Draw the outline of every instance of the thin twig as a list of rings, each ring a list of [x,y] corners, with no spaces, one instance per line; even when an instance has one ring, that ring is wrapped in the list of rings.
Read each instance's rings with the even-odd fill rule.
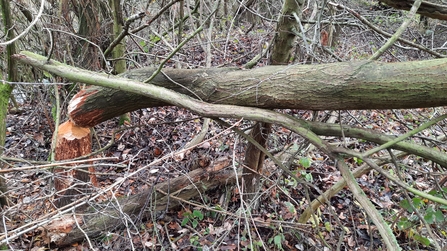
[[[11,44],[29,32],[30,29],[35,25],[42,15],[43,11],[44,11],[45,1],[43,0],[41,0],[41,4],[39,10],[39,11],[36,17],[28,26],[25,30],[14,38],[8,41],[1,43],[0,42],[0,46],[3,45],[7,45]]]
[[[392,37],[393,35],[389,33],[384,31],[370,22],[365,18],[358,13],[351,9],[340,4],[332,3],[334,2],[330,2],[328,3],[338,8],[347,10],[347,11],[361,22],[370,28],[378,33],[383,35],[387,37]],[[399,37],[397,40],[403,43],[407,44],[432,55],[439,58],[443,58],[447,55],[443,55],[428,48],[419,44],[417,44],[413,42]]]
[[[176,47],[160,64],[158,68],[153,73],[149,78],[143,81],[144,83],[148,83],[153,79],[159,74],[163,67],[168,61],[170,59],[188,42],[200,32],[203,30],[204,26],[207,22],[214,14],[218,9],[218,4],[215,9],[213,11],[199,27],[189,36]]]
[[[60,120],[61,111],[60,106],[60,97],[59,93],[58,86],[54,86],[55,103],[56,109],[56,115],[54,119],[54,130],[51,144],[51,148],[50,161],[54,161],[56,157],[56,151],[57,145],[58,135]],[[48,60],[50,59],[49,57]]]
[[[419,7],[422,1],[423,0],[415,0],[412,7],[404,21],[399,28],[398,28],[393,36],[389,38],[389,40],[380,48],[368,59],[370,60],[377,60],[384,52],[390,48],[403,33],[414,18]]]
[[[347,184],[354,196],[359,202],[368,215],[372,220],[378,229],[380,234],[386,245],[389,250],[401,250],[397,241],[397,240],[390,227],[385,221],[382,216],[377,210],[360,187],[352,173],[349,169],[342,156],[338,155],[336,160],[336,164]]]
[[[15,172],[33,170],[44,169],[59,166],[57,167],[64,165],[71,165],[88,162],[107,160],[115,160],[118,158],[114,157],[104,157],[102,158],[97,158],[81,160],[76,160],[60,161],[52,163],[40,165],[32,166],[19,167],[6,169],[0,169],[0,173],[4,173]],[[2,159],[7,159],[12,161],[23,162],[25,162],[23,160],[14,158],[2,157]]]
[[[87,234],[80,225],[74,211],[74,208],[73,210],[73,217],[77,227],[84,235],[88,243],[91,250],[96,250],[93,246],[91,241],[88,235]]]

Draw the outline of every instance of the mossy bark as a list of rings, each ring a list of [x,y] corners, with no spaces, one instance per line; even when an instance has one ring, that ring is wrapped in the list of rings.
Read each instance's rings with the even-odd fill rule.
[[[120,74],[126,72],[126,60],[124,59],[125,53],[125,37],[113,48],[112,55],[114,60],[112,62],[114,70],[114,74]],[[113,40],[119,36],[123,30],[124,23],[121,5],[119,0],[109,0],[109,4],[112,10],[113,24]],[[121,115],[120,114],[120,119],[119,124],[122,125],[126,123],[130,123],[131,121],[130,113],[126,113]]]
[[[8,104],[13,88],[11,85],[4,83],[0,83],[0,150],[0,154],[3,150],[3,147],[5,143],[6,135],[6,118],[8,110]],[[13,27],[11,11],[10,6],[10,1],[6,0],[1,0],[0,2],[2,15],[3,19],[5,32],[8,40],[12,40],[15,36],[12,27]],[[15,45],[16,44],[12,43],[6,46],[7,53],[6,57],[7,63],[7,74],[8,72],[7,81],[18,81],[17,72],[17,63],[13,60],[12,55],[15,54]],[[0,175],[0,206],[6,205],[7,201],[5,194],[8,191],[4,177]]]

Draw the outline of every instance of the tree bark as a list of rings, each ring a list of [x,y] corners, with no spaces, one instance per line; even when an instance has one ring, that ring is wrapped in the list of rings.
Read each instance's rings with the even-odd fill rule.
[[[113,19],[113,40],[117,38],[121,34],[123,30],[124,22],[122,11],[121,0],[109,0],[109,6],[110,6]],[[115,74],[119,74],[125,72],[126,68],[126,61],[124,57],[125,55],[125,39],[123,39],[113,48],[112,55],[115,60],[112,62]]]
[[[428,17],[441,20],[447,20],[447,6],[445,5],[441,5],[424,1],[423,1],[420,6],[417,12],[419,14]],[[380,0],[378,1],[386,4],[394,8],[399,9],[406,10],[410,10],[414,2],[413,0]]]
[[[121,0],[109,0],[109,4],[111,8],[111,12],[113,19],[113,40],[117,39],[123,31],[124,21],[122,11]],[[114,60],[111,62],[113,66],[114,71],[113,72],[114,75],[123,73],[126,71],[125,48],[125,42],[126,38],[124,38],[112,49],[112,55]],[[119,124],[122,125],[126,123],[131,123],[130,113],[125,113],[120,116],[120,120]]]
[[[164,70],[165,75],[160,74],[150,83],[193,97],[198,96],[206,102],[274,109],[333,110],[378,109],[388,109],[429,107],[446,105],[447,99],[443,94],[447,90],[447,86],[443,84],[445,72],[442,68],[446,65],[447,59],[426,61],[384,64],[379,62],[355,62],[308,66],[304,65],[283,67],[271,66],[253,70],[236,71],[231,69],[181,70],[168,69]],[[148,107],[153,107],[169,105],[168,103],[117,89],[111,89],[100,87],[92,87],[82,91],[75,96],[70,103],[69,113],[71,118],[77,125],[90,127],[126,112]],[[150,76],[155,69],[151,68],[145,68],[128,72],[122,76],[141,81]]]
[[[299,30],[299,26],[297,20],[295,20],[294,14],[301,17],[301,7],[304,1],[300,0],[285,0],[282,8],[275,36],[272,43],[272,54],[269,60],[271,65],[288,65],[291,58],[291,53],[295,46],[296,34]]]
[[[101,45],[101,36],[103,36],[101,28],[101,20],[103,17],[101,10],[102,0],[77,0],[72,3],[74,12],[78,18],[79,26],[79,30],[77,34],[78,35],[86,38],[89,42],[82,40],[79,41],[80,46],[76,47],[74,58],[80,58],[79,66],[82,67],[93,70],[102,70],[102,59],[96,55],[101,55],[98,47],[92,45],[91,43],[98,45]]]
[[[2,153],[4,147],[6,136],[6,118],[8,110],[8,106],[9,100],[14,86],[4,83],[0,83],[0,153]],[[14,26],[11,11],[10,5],[10,1],[4,0],[0,1],[1,12],[3,20],[4,29],[4,33],[7,34],[7,40],[9,41],[15,38]],[[7,75],[7,80],[13,82],[19,80],[17,68],[17,63],[12,57],[16,52],[15,42],[6,46]],[[7,185],[4,176],[0,176],[0,208],[7,204],[7,198],[6,194],[8,191]],[[0,74],[1,79],[6,79],[2,75],[1,71]],[[3,168],[3,164],[1,164],[0,168]]]
[[[48,64],[45,57],[29,52],[23,52],[15,56],[20,61],[50,72],[73,81],[96,85],[102,81],[113,82],[104,87],[116,87],[114,91],[107,88],[93,87],[80,92],[71,100],[69,110],[72,121],[78,126],[90,127],[126,112],[142,108],[178,104],[177,100],[170,100],[164,93],[165,88],[194,97],[200,97],[204,102],[273,109],[334,110],[384,109],[400,109],[430,107],[447,105],[445,77],[447,66],[447,59],[392,63],[385,63],[369,61],[361,61],[316,65],[268,66],[251,70],[237,70],[230,68],[185,70],[181,69],[166,69],[148,84],[139,82],[152,74],[154,68],[145,68],[131,71],[119,77],[86,71],[51,60]],[[150,94],[157,98],[148,98],[146,94],[132,94],[130,86],[135,84],[142,87],[147,86],[154,90]],[[135,82],[124,77],[135,79]]]

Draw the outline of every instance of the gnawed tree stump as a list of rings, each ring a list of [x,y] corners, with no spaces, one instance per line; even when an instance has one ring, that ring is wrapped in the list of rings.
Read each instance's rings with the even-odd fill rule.
[[[95,175],[87,172],[94,173],[94,168],[92,165],[91,167],[80,169],[55,168],[54,171],[55,176],[54,180],[54,184],[56,191],[56,196],[55,205],[59,207],[69,204],[76,195],[87,191],[88,186],[87,184],[90,180],[94,185],[97,183]],[[58,130],[57,141],[55,152],[55,160],[64,160],[76,158],[91,153],[92,148],[91,133],[89,128],[75,126],[71,121],[67,121],[59,126]]]

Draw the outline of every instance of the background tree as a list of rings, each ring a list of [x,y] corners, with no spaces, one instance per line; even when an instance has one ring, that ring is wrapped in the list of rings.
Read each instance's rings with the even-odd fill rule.
[[[5,35],[7,33],[6,37],[9,43],[6,46],[6,55],[5,59],[6,63],[6,76],[0,73],[3,80],[7,80],[8,84],[3,81],[0,85],[0,146],[1,148],[0,153],[2,152],[5,144],[6,130],[6,115],[8,111],[8,106],[11,95],[13,88],[9,83],[19,81],[17,63],[11,56],[16,53],[16,49],[15,44],[13,41],[15,38],[13,27],[13,21],[11,13],[11,7],[9,1],[1,1],[0,6],[3,19]],[[3,195],[0,195],[0,207],[7,205],[7,201],[6,194],[8,189],[6,183],[4,176],[0,176],[0,191]]]
[[[7,80],[7,82],[3,81],[0,85],[0,145],[1,149],[0,152],[3,152],[3,148],[5,144],[6,130],[6,117],[8,109],[9,99],[10,99],[13,88],[8,82],[14,82],[18,81],[18,72],[17,63],[13,60],[11,56],[16,53],[15,44],[16,43],[12,42],[15,37],[13,26],[13,21],[11,13],[11,9],[9,1],[0,1],[0,6],[3,19],[4,26],[4,30],[7,40],[11,42],[6,45],[6,76],[0,75],[3,80]],[[0,207],[7,205],[7,199],[5,195],[7,192],[7,187],[6,182],[4,176],[0,176],[0,192],[2,193],[0,196]]]
[[[285,0],[279,17],[275,35],[272,41],[271,57],[269,59],[269,63],[273,65],[287,65],[290,61],[292,52],[296,38],[296,34],[290,31],[295,31],[299,30],[297,21],[295,17],[299,18],[301,12],[302,2],[293,0]],[[245,155],[244,168],[244,172],[243,170],[246,199],[252,203],[254,208],[257,208],[257,201],[260,185],[260,179],[265,159],[265,154],[256,146],[249,141]],[[265,148],[272,125],[268,123],[261,123],[257,122],[251,131],[251,135],[259,144]],[[249,8],[254,1],[249,1],[245,7],[245,8]]]

